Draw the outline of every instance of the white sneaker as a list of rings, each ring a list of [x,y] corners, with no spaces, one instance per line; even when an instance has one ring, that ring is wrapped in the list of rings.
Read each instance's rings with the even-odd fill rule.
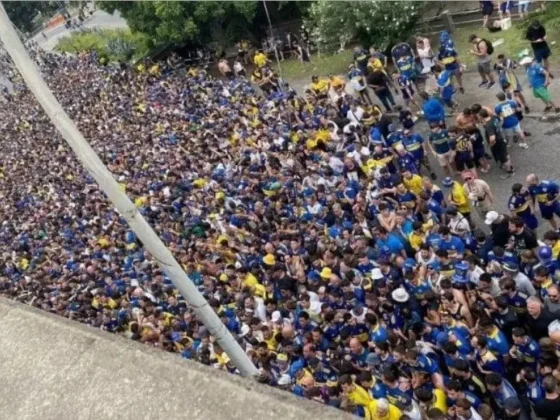
[[[519,143],[519,147],[523,149],[528,149],[529,147],[527,143],[523,142],[521,143]]]

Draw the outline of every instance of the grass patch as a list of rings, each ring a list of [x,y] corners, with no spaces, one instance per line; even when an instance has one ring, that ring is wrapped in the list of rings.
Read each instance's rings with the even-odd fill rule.
[[[321,55],[321,58],[316,54],[312,56],[312,63],[304,65],[301,61],[294,59],[288,59],[280,63],[282,70],[283,78],[290,80],[295,80],[310,79],[312,75],[325,76],[343,74],[347,72],[349,64],[352,62],[353,58],[352,50],[346,50],[333,55]],[[278,70],[276,64],[275,69]]]
[[[479,24],[457,28],[452,35],[454,41],[462,63],[471,69],[476,65],[476,57],[468,52],[473,48],[468,40],[469,36],[473,33],[494,43],[503,38],[503,43],[494,47],[494,57],[500,54],[504,54],[508,57],[518,60],[521,52],[528,49],[530,54],[532,54],[532,50],[529,42],[525,39],[526,25],[521,22],[516,22],[510,29],[493,33],[481,28]],[[560,40],[560,33],[558,29],[554,28],[550,25],[546,23],[547,33],[547,39],[552,51],[551,61],[554,63],[560,62],[560,58],[558,54],[558,43]],[[556,41],[557,45],[551,45],[552,41]],[[440,45],[438,42],[432,45]],[[557,21],[560,23],[560,16]]]
[[[140,33],[133,33],[128,29],[115,29],[85,28],[61,39],[55,48],[58,52],[65,52],[77,54],[83,51],[95,50],[100,58],[110,62],[121,61],[129,62],[145,56],[152,46],[152,43],[148,37]]]

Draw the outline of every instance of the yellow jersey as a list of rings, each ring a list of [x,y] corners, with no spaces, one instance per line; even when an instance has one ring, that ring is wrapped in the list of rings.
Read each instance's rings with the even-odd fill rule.
[[[412,192],[416,195],[418,196],[423,190],[423,182],[422,177],[414,173],[410,179],[403,178],[403,182],[407,189]]]
[[[265,66],[268,60],[266,55],[264,53],[260,52],[255,55],[253,60],[254,60],[255,65],[260,68]]]

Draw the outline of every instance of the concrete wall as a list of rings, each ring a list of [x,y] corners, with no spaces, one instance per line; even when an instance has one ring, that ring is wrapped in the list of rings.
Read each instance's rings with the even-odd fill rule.
[[[343,413],[242,378],[217,371],[213,369],[111,334],[4,299],[0,299],[0,419],[21,420],[39,419],[43,420],[122,419],[146,420],[199,419],[212,420],[229,419],[259,420],[270,419],[345,419]]]

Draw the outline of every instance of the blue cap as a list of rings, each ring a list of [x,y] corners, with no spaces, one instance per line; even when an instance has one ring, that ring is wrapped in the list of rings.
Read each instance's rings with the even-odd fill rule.
[[[541,260],[550,260],[552,257],[552,249],[548,246],[541,246],[538,251],[538,255]]]
[[[453,184],[453,179],[450,177],[445,177],[442,183],[444,187],[451,187]]]
[[[391,133],[392,132],[396,131],[396,127],[395,125],[391,123],[391,124],[388,125],[388,129]]]
[[[413,269],[417,267],[417,261],[412,258],[407,258],[404,265],[406,268]]]

